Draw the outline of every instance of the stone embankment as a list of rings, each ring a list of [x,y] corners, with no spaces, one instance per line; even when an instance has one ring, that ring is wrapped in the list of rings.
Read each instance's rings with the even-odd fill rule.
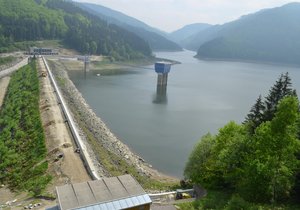
[[[68,104],[71,109],[76,107],[76,115],[80,116],[81,120],[85,122],[89,130],[94,136],[101,145],[107,150],[121,157],[125,160],[131,165],[135,167],[138,172],[142,175],[156,179],[161,180],[173,180],[171,181],[177,180],[171,177],[162,174],[153,169],[151,165],[147,164],[143,159],[131,151],[127,145],[126,145],[115,136],[106,125],[94,112],[87,103],[68,76],[65,66],[60,63],[51,61],[49,64],[57,79],[61,89]],[[101,176],[109,176],[108,171],[103,167],[101,167],[101,163],[97,163],[99,164],[99,169],[98,174]],[[80,134],[87,143],[87,135],[82,131],[80,131]],[[92,151],[91,147],[87,144],[86,147]],[[74,117],[74,118],[76,122],[76,117]],[[96,162],[96,155],[95,160]]]

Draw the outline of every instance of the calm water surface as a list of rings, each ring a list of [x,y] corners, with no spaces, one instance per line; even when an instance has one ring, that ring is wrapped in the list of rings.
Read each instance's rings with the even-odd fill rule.
[[[289,72],[295,89],[300,90],[300,68],[293,67],[236,62],[214,61],[203,61],[193,58],[195,52],[185,51],[172,53],[155,53],[159,57],[173,59],[183,63],[173,66],[169,75],[168,85],[166,95],[157,93],[156,86],[157,76],[153,69],[129,68],[125,70],[115,70],[108,73],[101,73],[100,77],[96,76],[97,71],[89,72],[85,78],[83,72],[69,72],[71,79],[98,116],[102,118],[116,135],[134,151],[159,170],[173,176],[182,177],[184,166],[193,147],[200,137],[208,132],[216,133],[218,129],[231,120],[241,123],[260,93],[265,96],[270,88],[282,73]],[[153,65],[146,68],[153,68]]]

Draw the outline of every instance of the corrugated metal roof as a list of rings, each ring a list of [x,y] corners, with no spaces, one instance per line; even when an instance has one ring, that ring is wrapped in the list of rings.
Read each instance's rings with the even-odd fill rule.
[[[58,206],[54,206],[52,207],[46,208],[46,210],[60,210]]]
[[[105,203],[97,204],[89,206],[84,207],[76,208],[76,210],[118,210],[127,209],[132,207],[139,206],[151,203],[152,202],[150,198],[147,194],[143,195],[137,196],[134,197],[122,199]],[[139,201],[139,202],[134,205],[132,199],[135,199]]]
[[[124,176],[115,177],[75,184],[72,184],[59,187],[56,188],[59,204],[61,210],[72,209],[89,209],[97,210],[102,209],[106,210],[117,209],[124,209],[136,206],[145,205],[143,204],[152,203],[150,198],[136,180],[130,175],[122,175]]]

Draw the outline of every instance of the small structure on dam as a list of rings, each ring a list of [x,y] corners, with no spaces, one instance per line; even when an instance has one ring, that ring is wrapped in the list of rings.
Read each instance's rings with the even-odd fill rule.
[[[155,64],[155,71],[158,75],[157,80],[157,84],[156,95],[153,101],[153,103],[162,104],[166,104],[167,102],[167,95],[166,93],[167,91],[168,75],[171,69],[171,63],[163,62],[158,62],[156,63]]]
[[[62,186],[56,187],[56,190],[58,205],[47,209],[48,210],[66,210],[70,209],[77,210],[87,210],[91,209],[96,210],[137,210],[141,209],[146,210],[150,210],[150,206],[152,203],[151,199],[141,186],[132,176],[128,174],[116,177],[103,178],[99,180],[89,181],[81,183],[69,184]]]
[[[59,53],[58,49],[46,48],[30,47],[28,52],[26,54],[34,56],[47,55],[58,55]]]

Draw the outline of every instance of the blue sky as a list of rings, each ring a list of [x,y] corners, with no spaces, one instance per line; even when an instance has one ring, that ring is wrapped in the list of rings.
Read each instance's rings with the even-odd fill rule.
[[[121,12],[125,14],[136,18],[146,23],[151,26],[158,28],[165,31],[170,32],[192,23],[201,23],[220,24],[237,19],[243,15],[255,12],[262,9],[276,7],[292,2],[300,2],[300,0],[296,0],[292,1],[288,0],[75,0],[79,2],[88,2],[102,5]]]

